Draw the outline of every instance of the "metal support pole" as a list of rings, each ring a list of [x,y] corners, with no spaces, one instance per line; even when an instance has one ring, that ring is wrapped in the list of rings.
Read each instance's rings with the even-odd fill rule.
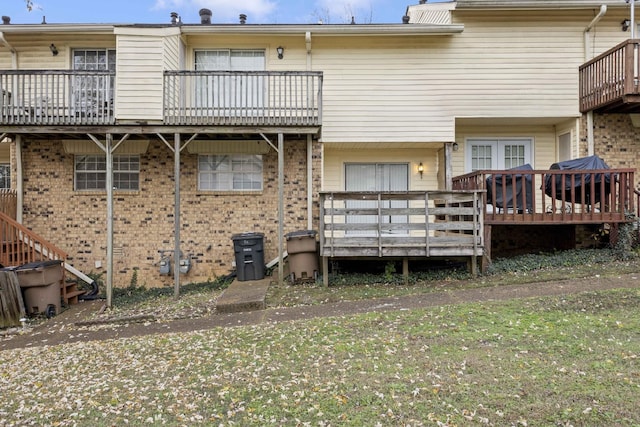
[[[113,241],[114,219],[113,192],[113,163],[112,140],[112,134],[106,134],[106,143],[105,147],[106,163],[106,181],[107,203],[107,270],[106,287],[107,307],[111,309],[112,305],[113,273]]]
[[[174,298],[178,300],[180,289],[180,208],[180,153],[181,137],[179,133],[174,134],[174,168],[175,190],[174,219],[174,229],[175,243],[174,250]]]
[[[307,139],[307,229],[312,231],[313,227],[313,151],[312,136],[308,134]]]
[[[278,209],[278,251],[279,255],[278,270],[278,281],[281,285],[283,282],[284,269],[283,266],[284,261],[283,250],[283,237],[284,229],[283,231],[284,215],[284,137],[282,133],[278,133],[278,198],[279,202]]]

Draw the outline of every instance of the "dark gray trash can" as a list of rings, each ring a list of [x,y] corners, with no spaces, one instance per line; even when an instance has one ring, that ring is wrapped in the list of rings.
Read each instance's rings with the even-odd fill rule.
[[[286,234],[288,259],[290,277],[292,282],[317,279],[319,271],[316,238],[317,232],[313,230],[302,230],[293,232]]]
[[[241,233],[232,236],[234,247],[235,258],[237,273],[237,279],[240,281],[259,280],[264,278],[265,273],[264,254],[264,233]]]

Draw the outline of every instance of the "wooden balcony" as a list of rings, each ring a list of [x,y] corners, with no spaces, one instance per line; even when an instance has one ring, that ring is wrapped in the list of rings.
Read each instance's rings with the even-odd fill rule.
[[[482,170],[453,178],[453,188],[463,190],[486,190],[482,195],[485,208],[484,222],[489,225],[496,224],[521,224],[525,225],[542,224],[593,224],[629,222],[631,217],[635,214],[634,169],[570,170],[552,170]]]
[[[468,257],[483,256],[483,240],[482,191],[465,191],[399,192],[320,192],[320,256],[327,257],[426,257],[432,256],[451,257]]]
[[[579,107],[581,112],[595,111],[603,113],[640,113],[640,84],[639,80],[640,66],[640,59],[639,50],[640,40],[634,39],[625,41],[596,57],[579,67]]]
[[[93,125],[106,125],[114,123],[113,102],[113,93],[115,73],[106,71],[41,70],[0,70],[0,124],[22,126]]]
[[[236,72],[214,71],[165,71],[164,84],[164,123],[170,125],[235,126],[304,126],[315,127],[321,125],[323,73],[319,72]]]

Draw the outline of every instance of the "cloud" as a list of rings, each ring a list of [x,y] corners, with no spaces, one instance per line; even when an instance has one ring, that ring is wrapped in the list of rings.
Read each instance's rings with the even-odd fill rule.
[[[207,8],[211,10],[213,15],[212,22],[217,23],[223,23],[236,22],[240,13],[248,15],[250,22],[255,23],[263,22],[273,13],[276,8],[276,2],[273,0],[236,0],[232,1],[226,0],[155,0],[154,10],[176,11],[183,16],[190,15],[196,15],[200,8]]]

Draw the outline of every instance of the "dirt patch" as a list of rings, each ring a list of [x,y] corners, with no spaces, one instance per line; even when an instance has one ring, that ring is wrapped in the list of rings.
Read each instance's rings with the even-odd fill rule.
[[[585,278],[517,285],[439,291],[425,294],[340,302],[318,305],[270,308],[265,310],[229,314],[215,313],[199,317],[168,320],[161,320],[151,317],[133,317],[134,321],[90,322],[91,316],[104,306],[104,301],[88,301],[73,306],[59,315],[33,328],[27,328],[5,336],[0,342],[0,350],[55,345],[82,341],[115,339],[162,333],[182,333],[219,327],[230,327],[273,322],[295,321],[318,317],[343,316],[375,311],[404,310],[462,303],[562,295],[619,288],[640,288],[640,274],[632,273],[611,277],[594,276]]]

